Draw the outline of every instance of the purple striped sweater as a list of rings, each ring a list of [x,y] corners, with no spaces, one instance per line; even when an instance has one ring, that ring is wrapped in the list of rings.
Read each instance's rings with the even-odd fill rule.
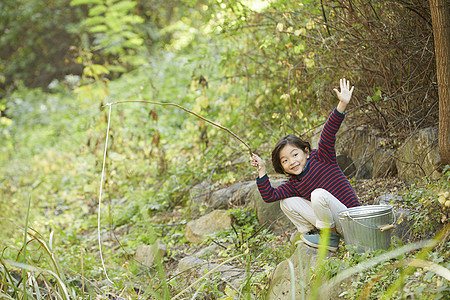
[[[336,160],[335,144],[336,134],[345,116],[346,115],[334,109],[324,126],[319,140],[318,149],[312,150],[306,166],[302,173],[297,176],[291,176],[287,182],[275,188],[272,187],[267,174],[260,178],[257,178],[257,186],[264,201],[269,203],[291,197],[302,197],[310,200],[311,192],[318,188],[322,188],[328,191],[343,203],[347,207],[351,207],[360,206],[358,199],[348,180],[339,167]]]

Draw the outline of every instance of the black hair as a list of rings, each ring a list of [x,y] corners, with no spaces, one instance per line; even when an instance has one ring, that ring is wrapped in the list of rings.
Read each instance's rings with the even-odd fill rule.
[[[277,143],[274,148],[272,152],[272,164],[274,168],[275,171],[280,174],[287,174],[284,170],[281,163],[280,157],[280,153],[283,148],[288,144],[296,147],[300,149],[306,153],[309,153],[311,150],[310,144],[307,142],[292,134],[290,134],[281,138]]]

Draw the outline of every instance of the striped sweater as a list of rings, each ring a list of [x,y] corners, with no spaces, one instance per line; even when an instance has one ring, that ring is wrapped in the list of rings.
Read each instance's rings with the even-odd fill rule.
[[[348,180],[339,167],[336,160],[335,144],[336,134],[345,116],[346,115],[334,109],[324,126],[319,140],[318,149],[312,150],[305,168],[301,174],[296,176],[294,175],[290,177],[289,181],[275,188],[272,187],[267,174],[256,180],[258,188],[262,197],[265,202],[272,202],[291,197],[302,197],[310,200],[312,191],[318,188],[322,188],[328,191],[343,203],[347,207],[351,207],[360,206],[358,199]]]

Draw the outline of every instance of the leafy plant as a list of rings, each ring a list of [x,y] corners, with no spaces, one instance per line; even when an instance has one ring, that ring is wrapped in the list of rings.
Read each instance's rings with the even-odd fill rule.
[[[448,166],[443,171],[441,179],[436,182],[427,183],[420,185],[412,185],[410,191],[402,195],[403,196],[405,203],[412,212],[409,214],[408,219],[414,222],[415,225],[412,229],[416,238],[426,238],[434,234],[449,222],[449,203],[446,202],[450,199],[448,192],[450,188],[450,170]]]
[[[29,214],[31,203],[31,198],[29,198],[26,217],[25,215],[24,240],[22,247],[17,256],[17,260],[8,260],[0,256],[0,277],[1,287],[0,294],[2,298],[11,299],[27,298],[34,299],[34,295],[38,299],[42,298],[44,293],[63,299],[70,299],[76,295],[75,290],[66,279],[58,263],[54,254],[52,242],[53,232],[48,243],[37,233],[32,233],[28,231]],[[34,242],[38,245],[37,249],[29,249]],[[16,270],[22,270],[21,277]],[[44,285],[46,290],[44,292]],[[30,240],[27,239],[31,236]]]
[[[17,87],[18,83],[22,82],[29,87],[46,87],[56,77],[63,77],[59,74],[76,73],[80,71],[72,61],[70,47],[79,42],[77,35],[73,32],[76,25],[83,18],[83,11],[79,8],[72,8],[67,5],[67,0],[57,0],[49,2],[44,2],[36,0],[26,1],[5,0],[0,3],[0,30],[2,34],[0,41],[0,46],[3,50],[0,54],[0,97],[11,94]]]
[[[106,70],[123,72],[127,70],[122,67],[130,64],[134,66],[142,63],[137,55],[142,49],[143,39],[139,32],[136,31],[135,26],[144,22],[144,19],[134,13],[134,9],[137,5],[137,1],[119,0],[71,0],[71,6],[85,5],[89,5],[89,13],[87,18],[81,24],[88,32],[94,36],[92,51],[101,51],[107,56],[111,55],[116,58],[111,65],[103,66],[105,70],[101,70],[99,65],[92,64],[85,67],[84,74],[93,77],[100,72],[106,74]],[[84,45],[85,48],[89,49],[91,45]]]

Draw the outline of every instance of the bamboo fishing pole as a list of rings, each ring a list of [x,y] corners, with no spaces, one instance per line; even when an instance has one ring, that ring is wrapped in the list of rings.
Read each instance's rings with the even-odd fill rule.
[[[252,151],[250,146],[242,139],[229,129],[206,118],[177,104],[173,103],[158,102],[143,100],[122,100],[124,101],[120,101],[109,103],[103,106],[114,105],[122,103],[127,103],[134,102],[150,104],[165,106],[173,106],[181,109],[190,114],[194,115],[194,116],[203,120],[221,129],[226,131],[243,144],[245,145],[248,150],[250,155],[253,155],[253,151]]]

